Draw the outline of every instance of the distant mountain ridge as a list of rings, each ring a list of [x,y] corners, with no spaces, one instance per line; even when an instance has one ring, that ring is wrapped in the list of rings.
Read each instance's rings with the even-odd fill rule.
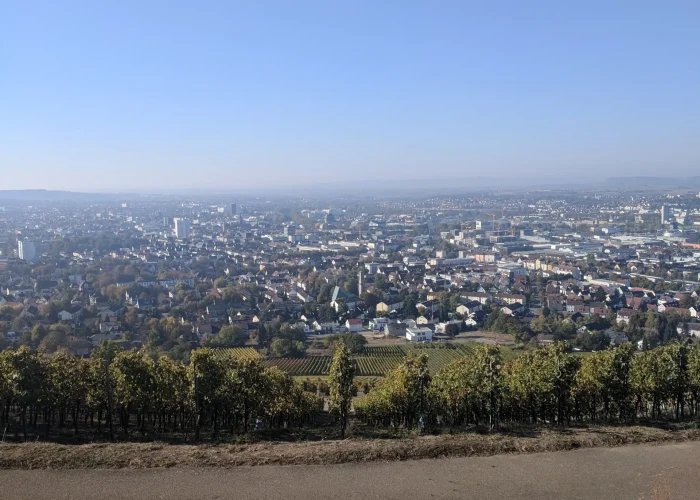
[[[682,177],[655,177],[638,176],[634,177],[608,177],[607,184],[624,189],[633,188],[666,188],[689,189],[700,189],[700,176]]]
[[[92,201],[120,199],[124,197],[123,195],[107,193],[106,194],[98,193],[88,193],[40,189],[32,189],[30,190],[0,190],[0,200],[33,202],[44,201],[69,201],[73,200],[84,201]]]
[[[323,182],[312,185],[289,185],[283,188],[273,187],[264,190],[265,195],[279,195],[298,196],[307,194],[310,188],[323,189],[326,193],[361,194],[369,195],[386,194],[395,195],[399,193],[429,195],[498,190],[567,189],[607,189],[628,190],[632,189],[651,190],[700,190],[700,176],[680,177],[639,176],[627,177],[611,177],[604,179],[590,181],[582,178],[554,179],[537,179],[507,176],[503,178],[495,177],[466,177],[462,178],[385,181],[364,181],[335,183]],[[250,195],[258,196],[263,192],[259,189],[204,189],[191,188],[187,190],[156,190],[152,193],[142,192],[100,193],[76,192],[61,190],[33,189],[21,190],[0,190],[0,202],[31,203],[66,202],[70,201],[89,202],[112,202],[142,199],[146,196],[158,196],[165,197],[184,196],[195,197],[199,196]]]

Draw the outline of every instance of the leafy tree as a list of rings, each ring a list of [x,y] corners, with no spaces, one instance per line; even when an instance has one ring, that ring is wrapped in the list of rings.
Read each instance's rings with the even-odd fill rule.
[[[173,415],[177,424],[177,415],[182,415],[191,409],[192,393],[192,386],[189,382],[186,367],[167,357],[161,357],[154,367],[154,379],[155,387],[154,391],[153,408],[158,416],[159,426],[161,433],[166,425],[171,419],[165,416]]]
[[[89,365],[87,361],[76,357],[62,349],[53,356],[48,364],[48,386],[50,394],[50,413],[55,407],[59,414],[59,427],[64,427],[66,413],[71,411],[75,434],[78,434],[78,416],[87,399],[89,374]],[[47,436],[50,431],[47,427]]]
[[[154,399],[155,391],[155,370],[153,360],[141,352],[129,351],[122,351],[117,354],[110,366],[110,375],[114,383],[114,399],[116,404],[120,406],[120,415],[122,426],[125,436],[127,436],[131,410],[136,410],[138,424],[142,434],[144,433],[146,414]]]
[[[54,329],[52,328],[46,336],[41,341],[38,348],[42,353],[49,354],[54,353],[61,348],[66,348],[68,345],[68,337],[64,329]]]
[[[430,399],[436,412],[446,421],[453,425],[462,425],[466,423],[473,423],[478,424],[487,420],[492,429],[498,425],[502,387],[500,371],[502,362],[500,352],[496,346],[481,346],[475,347],[474,355],[461,358],[447,365],[436,374],[432,381],[430,391]]]
[[[453,337],[459,334],[460,330],[460,328],[458,324],[454,323],[449,323],[445,328],[445,333],[448,335]]]
[[[240,347],[246,344],[247,337],[238,326],[232,326],[228,325],[221,328],[217,335],[207,338],[206,343],[207,347]]]
[[[306,344],[301,341],[288,339],[277,337],[271,342],[269,352],[276,357],[298,357],[303,355],[307,348]]]
[[[413,295],[408,295],[404,301],[403,316],[407,318],[417,318],[419,315],[418,311],[416,307],[416,301]]]
[[[328,337],[328,347],[335,351],[335,347],[337,343],[343,343],[351,354],[355,354],[362,353],[367,343],[367,341],[363,335],[348,332],[346,333],[336,334]]]
[[[21,346],[17,351],[9,352],[3,363],[3,369],[10,399],[19,409],[18,413],[22,424],[24,439],[27,440],[27,408],[40,401],[45,394],[46,386],[44,382],[46,378],[46,369],[37,352],[31,350],[25,346]]]
[[[330,392],[330,406],[332,411],[337,412],[339,417],[340,425],[341,439],[344,439],[347,426],[348,417],[352,401],[352,390],[355,372],[355,366],[350,357],[350,352],[342,342],[335,343],[335,350],[330,369],[328,381]]]
[[[212,349],[204,348],[192,352],[188,373],[194,391],[195,421],[195,438],[199,439],[201,426],[206,415],[216,418],[221,407],[223,394],[222,390],[224,386],[226,371],[223,364]]]
[[[357,295],[358,289],[358,281],[356,278],[352,277],[348,279],[344,282],[344,287],[347,292],[352,294]]]

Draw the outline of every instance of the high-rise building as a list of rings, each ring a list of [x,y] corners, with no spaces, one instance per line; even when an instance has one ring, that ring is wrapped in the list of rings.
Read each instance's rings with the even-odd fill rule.
[[[190,221],[186,219],[180,218],[174,218],[175,226],[175,234],[177,238],[182,239],[190,237]]]
[[[18,255],[20,259],[27,261],[31,261],[35,260],[36,256],[36,247],[33,241],[27,240],[18,240]]]
[[[668,214],[667,207],[664,205],[662,205],[661,210],[661,224],[665,224],[668,218]]]
[[[236,210],[236,205],[235,203],[233,204],[227,204],[221,207],[218,207],[218,212],[223,214],[226,215],[234,215],[237,213]]]

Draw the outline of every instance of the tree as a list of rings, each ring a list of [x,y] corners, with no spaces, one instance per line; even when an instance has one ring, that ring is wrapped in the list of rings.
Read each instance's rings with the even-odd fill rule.
[[[269,398],[270,394],[266,389],[266,382],[264,368],[257,360],[241,360],[235,365],[234,369],[227,372],[227,377],[226,382],[229,393],[234,395],[237,406],[243,417],[243,424],[244,432],[248,432],[250,423],[263,408],[265,402],[265,398]]]
[[[378,273],[374,275],[374,286],[379,290],[386,290],[387,286],[386,287],[387,281],[386,277],[384,274]]]
[[[52,327],[49,332],[41,341],[38,348],[42,353],[49,354],[55,353],[58,349],[68,347],[68,338],[64,329],[60,328],[55,329]]]
[[[245,346],[247,337],[238,326],[232,326],[228,325],[221,328],[217,335],[207,338],[206,343],[207,347],[218,347],[222,348],[233,347],[238,347]]]
[[[328,337],[328,347],[334,351],[337,343],[343,343],[351,354],[355,354],[362,353],[367,343],[367,341],[363,335],[348,332],[346,333],[336,334]]]
[[[270,343],[269,353],[276,357],[298,357],[303,355],[307,348],[306,344],[301,341],[277,337]]]
[[[269,348],[270,341],[270,337],[268,334],[264,321],[260,321],[258,327],[257,337],[258,345],[261,347],[265,347]]]
[[[146,413],[154,400],[155,392],[155,370],[153,361],[142,352],[130,351],[123,351],[118,353],[110,366],[110,374],[114,383],[114,395],[115,401],[120,407],[120,416],[124,433],[127,437],[131,411],[136,410],[137,420],[141,433],[145,434]]]
[[[352,401],[352,391],[355,372],[355,366],[350,357],[350,352],[342,342],[338,342],[335,346],[335,350],[330,369],[328,382],[330,390],[330,409],[338,413],[340,424],[341,439],[344,439],[347,425],[348,417]]]
[[[41,316],[50,321],[54,322],[58,320],[58,314],[60,310],[55,302],[50,301],[45,304],[41,306],[40,311]]]
[[[680,307],[683,308],[688,308],[693,307],[694,303],[693,299],[690,295],[686,294],[685,294],[681,297],[680,302]]]
[[[458,324],[453,323],[449,323],[445,328],[445,333],[448,335],[453,337],[459,334],[460,329]]]
[[[90,410],[98,412],[98,429],[102,419],[101,415],[105,412],[109,428],[110,440],[113,440],[113,385],[110,374],[110,366],[120,349],[114,342],[103,341],[97,348],[92,351],[89,361],[88,389],[86,405]]]
[[[344,287],[346,292],[351,293],[349,294],[357,295],[358,289],[358,281],[356,278],[352,277],[345,281]]]
[[[31,350],[25,346],[21,346],[17,351],[9,353],[3,365],[11,399],[19,409],[19,414],[23,429],[24,439],[27,440],[27,409],[32,405],[41,400],[46,391],[45,380],[45,367],[36,351]]]
[[[222,390],[225,380],[226,370],[222,362],[216,357],[214,349],[202,348],[192,352],[188,373],[193,389],[196,421],[195,426],[195,439],[199,439],[201,426],[206,415],[217,419],[222,400]]]
[[[40,324],[36,324],[33,328],[31,334],[31,344],[35,347],[39,345],[47,335],[47,330],[44,326]]]
[[[72,412],[72,419],[75,434],[78,435],[78,417],[81,408],[85,403],[88,391],[89,365],[87,361],[76,357],[66,351],[58,351],[51,359],[48,365],[48,384],[50,395],[50,404],[49,411],[52,412],[55,406],[59,413],[59,427],[63,427],[67,411]],[[49,426],[47,425],[47,436],[49,433]]]
[[[403,315],[407,318],[415,318],[419,316],[418,311],[416,307],[416,301],[413,295],[408,295],[404,301]]]
[[[461,425],[466,422],[478,424],[486,419],[493,430],[498,424],[498,419],[502,389],[500,373],[501,367],[501,359],[499,347],[482,345],[476,347],[473,356],[460,358],[442,369],[436,374],[431,383],[430,394],[430,399],[441,417],[452,425]]]

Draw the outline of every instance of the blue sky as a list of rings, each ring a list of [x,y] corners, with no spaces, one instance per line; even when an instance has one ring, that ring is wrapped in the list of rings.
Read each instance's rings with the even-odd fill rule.
[[[267,2],[85,1],[8,1],[1,3],[0,28],[0,189],[48,188],[52,189],[161,191],[193,188],[242,189],[316,183],[403,179],[512,176],[557,178],[700,173],[700,2],[644,1],[571,2],[437,1]]]

